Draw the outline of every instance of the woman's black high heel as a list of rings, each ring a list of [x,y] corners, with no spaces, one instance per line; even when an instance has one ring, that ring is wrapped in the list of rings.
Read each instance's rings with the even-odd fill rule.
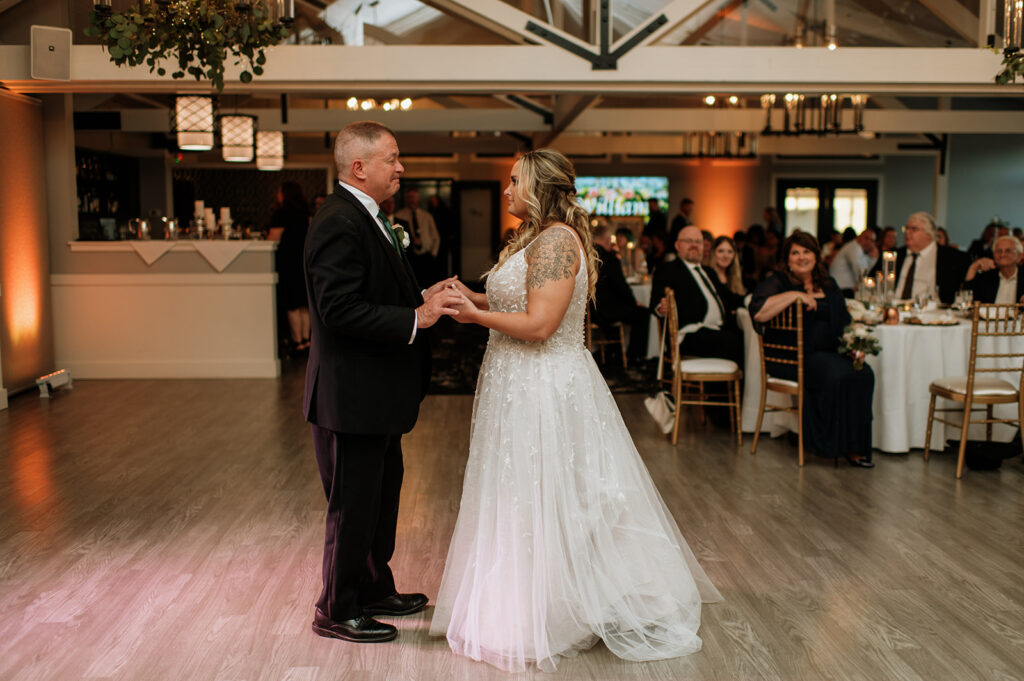
[[[875,464],[871,461],[863,458],[854,458],[848,455],[845,456],[845,457],[849,464],[854,467],[867,468],[873,468]],[[837,464],[838,466],[838,459]]]

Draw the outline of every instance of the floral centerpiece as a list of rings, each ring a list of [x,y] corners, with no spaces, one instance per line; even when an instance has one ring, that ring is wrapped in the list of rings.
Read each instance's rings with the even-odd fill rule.
[[[235,57],[235,64],[247,63],[239,77],[242,83],[249,83],[254,76],[262,75],[266,59],[264,48],[277,44],[291,35],[288,18],[275,22],[265,1],[241,2],[234,0],[176,0],[144,3],[130,6],[123,13],[113,13],[109,7],[102,5],[90,12],[85,34],[98,37],[115,64],[134,66],[145,64],[162,76],[167,73],[162,63],[166,58],[175,61],[177,66],[171,73],[172,78],[179,79],[191,74],[196,80],[208,77],[218,91],[223,91],[225,64],[229,53]]]
[[[854,370],[862,370],[867,354],[874,355],[879,354],[881,347],[877,339],[866,325],[859,323],[852,323],[844,329],[839,350],[852,358]]]

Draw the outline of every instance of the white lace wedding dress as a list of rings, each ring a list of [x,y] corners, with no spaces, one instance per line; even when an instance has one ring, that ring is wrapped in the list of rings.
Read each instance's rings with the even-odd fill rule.
[[[452,651],[509,671],[521,671],[535,661],[542,670],[554,670],[561,656],[570,656],[602,640],[613,653],[628,660],[651,660],[685,655],[700,650],[699,628],[701,603],[722,598],[696,561],[653,484],[605,382],[584,342],[588,271],[583,264],[576,278],[571,303],[557,331],[545,342],[523,342],[492,330],[478,380],[462,500],[431,625],[431,635],[446,635]],[[508,312],[526,310],[526,248],[511,258],[486,281],[489,309]]]

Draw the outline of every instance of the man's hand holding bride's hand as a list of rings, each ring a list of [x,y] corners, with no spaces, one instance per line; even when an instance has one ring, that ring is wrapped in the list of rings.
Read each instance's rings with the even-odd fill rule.
[[[441,291],[451,289],[453,284],[461,285],[461,282],[458,282],[458,275],[439,281],[424,291],[423,296],[425,302]]]
[[[452,289],[459,297],[459,302],[455,305],[459,311],[459,315],[455,319],[461,323],[472,323],[476,322],[480,311],[469,297],[457,289]]]
[[[435,324],[442,314],[458,318],[460,315],[459,304],[465,298],[453,288],[442,288],[431,294],[429,289],[425,294],[425,302],[416,309],[418,328],[426,328]]]

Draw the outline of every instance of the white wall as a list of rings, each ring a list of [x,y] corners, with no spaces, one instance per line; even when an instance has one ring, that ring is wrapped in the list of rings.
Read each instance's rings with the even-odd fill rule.
[[[981,231],[993,216],[998,215],[1014,226],[1024,226],[1024,135],[957,135],[951,137],[949,159],[949,177],[948,228],[952,237],[964,248],[980,235]]]

